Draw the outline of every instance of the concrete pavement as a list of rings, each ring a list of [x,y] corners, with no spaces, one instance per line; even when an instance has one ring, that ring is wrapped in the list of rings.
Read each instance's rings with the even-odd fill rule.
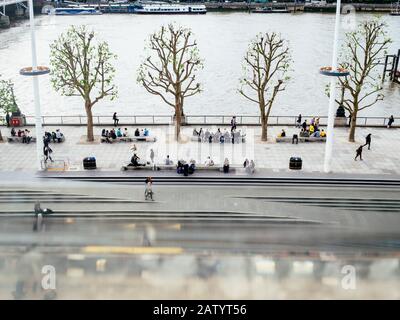
[[[150,129],[151,134],[157,136],[157,142],[145,142],[135,143],[138,149],[137,153],[141,159],[149,161],[150,148],[154,150],[156,162],[162,162],[168,153],[175,163],[178,158],[182,158],[186,160],[194,159],[198,163],[203,163],[209,155],[217,164],[221,164],[227,157],[232,165],[242,165],[245,158],[254,159],[257,169],[280,173],[290,172],[288,165],[290,156],[300,156],[303,160],[303,172],[322,172],[325,143],[301,143],[294,145],[287,143],[276,143],[275,138],[283,127],[270,127],[269,132],[269,142],[260,142],[260,130],[256,127],[239,127],[247,136],[246,143],[235,144],[201,143],[190,141],[192,135],[193,127],[183,127],[183,134],[186,138],[187,142],[177,144],[173,139],[174,126],[159,126]],[[333,172],[340,173],[389,175],[400,174],[400,167],[398,163],[400,156],[400,129],[372,128],[357,128],[355,144],[347,141],[348,128],[335,128],[334,157],[332,167]],[[98,171],[119,171],[122,165],[130,160],[132,143],[120,143],[106,144],[97,142],[92,144],[83,143],[82,137],[85,133],[85,127],[61,127],[67,139],[64,143],[50,145],[54,151],[52,157],[66,162],[69,171],[77,171],[82,170],[82,158],[93,155],[97,160]],[[0,171],[35,171],[35,145],[0,143]],[[367,133],[372,133],[371,151],[364,148],[363,157],[364,161],[354,161],[355,151],[358,146],[364,143]],[[288,137],[299,131],[293,127],[284,127]],[[9,135],[8,129],[2,128],[3,137]],[[101,128],[95,126],[95,133],[100,135]],[[44,127],[49,131],[54,131],[57,127]],[[136,127],[128,127],[132,135]],[[217,127],[208,128],[215,132]]]

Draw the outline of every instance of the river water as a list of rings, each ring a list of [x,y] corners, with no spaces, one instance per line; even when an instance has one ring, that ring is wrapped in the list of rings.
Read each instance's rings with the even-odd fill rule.
[[[205,60],[203,69],[198,76],[203,85],[204,92],[185,101],[186,114],[258,114],[257,106],[239,95],[237,91],[242,70],[242,59],[250,40],[260,31],[276,31],[289,40],[294,61],[292,67],[291,79],[285,91],[281,93],[274,106],[272,114],[277,115],[313,114],[327,115],[328,99],[323,92],[328,80],[317,73],[320,66],[330,65],[331,60],[334,20],[334,14],[305,13],[293,14],[251,14],[243,12],[233,13],[210,13],[200,16],[150,16],[121,14],[94,16],[38,16],[36,33],[39,65],[49,65],[49,44],[71,24],[85,24],[94,29],[100,38],[108,41],[112,51],[118,55],[116,62],[116,80],[119,90],[119,98],[114,101],[104,100],[94,107],[94,114],[107,115],[117,111],[120,115],[143,114],[168,114],[173,111],[157,97],[151,95],[136,83],[137,69],[144,55],[145,38],[163,24],[173,21],[192,28],[199,45],[201,57]],[[33,114],[33,96],[31,79],[18,75],[19,68],[31,64],[29,22],[23,21],[12,28],[0,31],[0,72],[4,78],[11,78],[15,84],[15,89],[19,105],[23,112],[28,115]],[[71,115],[84,114],[83,101],[77,97],[62,97],[52,89],[48,76],[42,76],[40,82],[42,113],[46,115]],[[400,105],[400,86],[386,83],[384,92],[385,100],[364,111],[360,115],[386,116],[390,114],[399,115]],[[389,34],[393,40],[389,53],[395,53],[400,47],[400,17],[386,15],[382,18],[387,21]],[[374,18],[373,14],[356,14],[356,21]],[[353,21],[342,25],[342,30],[349,27]],[[341,35],[341,41],[344,36],[344,31]]]

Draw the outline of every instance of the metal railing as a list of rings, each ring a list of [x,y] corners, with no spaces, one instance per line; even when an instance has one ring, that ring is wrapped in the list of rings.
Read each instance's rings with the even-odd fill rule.
[[[128,116],[124,115],[119,117],[119,126],[152,125],[169,125],[174,123],[174,117],[171,115],[140,115]],[[229,125],[232,118],[230,115],[186,115],[186,124],[191,125],[198,125],[202,126],[209,125]],[[49,125],[62,126],[67,125],[74,126],[86,125],[87,121],[87,117],[82,115],[74,116],[43,116],[42,121],[43,125]],[[388,117],[373,117],[357,117],[357,126],[386,126],[388,122]],[[271,115],[268,121],[269,125],[273,125],[277,126],[282,125],[295,125],[297,120],[297,116],[277,115]],[[256,115],[236,115],[236,120],[238,125],[261,125],[261,117]],[[113,125],[113,120],[111,116],[95,115],[93,118],[93,124],[97,126],[108,126]],[[35,125],[35,116],[26,116],[26,125]],[[327,116],[319,116],[320,120],[320,125],[325,126],[327,123]],[[302,121],[307,120],[308,124],[314,116],[302,115]],[[394,124],[400,123],[400,118],[396,117]]]

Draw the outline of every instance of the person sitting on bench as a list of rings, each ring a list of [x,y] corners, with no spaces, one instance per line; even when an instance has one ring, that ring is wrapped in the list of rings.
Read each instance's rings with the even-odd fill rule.
[[[61,133],[60,129],[57,129],[55,134],[56,138],[56,140],[59,142],[57,143],[61,143],[63,138],[63,134]]]
[[[326,132],[322,129],[320,133],[320,137],[326,137]]]
[[[103,138],[104,137],[107,143],[112,143],[110,139],[110,134],[108,130],[105,130],[104,134]]]
[[[139,162],[140,158],[136,155],[136,153],[132,156],[131,161],[131,163],[127,166],[132,166],[136,167],[141,166],[145,166],[145,164],[140,164]]]
[[[282,130],[278,137],[286,137],[286,133],[284,129],[282,129]]]
[[[140,132],[138,128],[135,130],[135,134],[134,132],[135,137],[139,137],[140,136]]]
[[[129,133],[127,128],[125,128],[124,131],[123,136],[125,137],[129,137]]]
[[[14,137],[16,136],[16,132],[14,128],[12,128],[11,131],[11,136]]]
[[[190,160],[190,164],[188,169],[188,173],[191,174],[193,174],[195,171],[195,160],[191,159],[193,160]]]
[[[294,144],[296,140],[296,144],[298,144],[299,139],[298,141],[298,135],[297,134],[293,134],[292,139],[292,144]]]
[[[165,160],[165,165],[172,165],[173,163],[172,159],[171,161],[168,154],[167,157]]]
[[[123,136],[122,133],[121,128],[118,128],[116,133],[117,137],[122,137]]]
[[[214,166],[214,162],[210,157],[209,155],[206,161],[205,160],[205,165],[208,167]]]
[[[117,136],[114,129],[112,129],[109,134],[112,139],[114,140],[118,137]]]
[[[29,134],[30,134],[30,131],[26,129],[25,130],[24,132],[23,130],[22,137],[22,143],[26,143],[29,144],[32,138]]]
[[[149,131],[146,127],[144,130],[144,136],[149,136]]]
[[[320,136],[320,131],[318,130],[319,131],[315,131],[311,136],[311,137],[315,137],[319,138]]]
[[[228,158],[225,158],[225,160],[223,166],[223,172],[225,173],[229,173],[229,162]]]

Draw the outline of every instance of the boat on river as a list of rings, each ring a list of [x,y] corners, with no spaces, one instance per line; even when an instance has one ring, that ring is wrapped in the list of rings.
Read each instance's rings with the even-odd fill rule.
[[[288,6],[279,6],[281,7],[275,6],[277,7],[267,7],[257,8],[251,11],[254,13],[290,13],[290,10],[286,7]]]
[[[205,5],[194,5],[188,4],[188,5],[169,3],[146,3],[140,4],[140,3],[135,5],[134,13],[141,14],[206,14],[207,10]]]
[[[99,15],[103,13],[101,11],[94,8],[76,6],[78,7],[64,7],[54,8],[48,11],[49,16],[50,15]]]

